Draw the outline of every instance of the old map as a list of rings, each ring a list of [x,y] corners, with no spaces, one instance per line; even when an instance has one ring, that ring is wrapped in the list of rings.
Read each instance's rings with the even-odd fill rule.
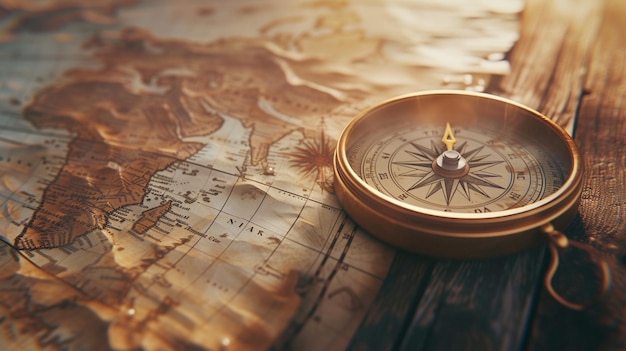
[[[374,0],[248,1],[82,0],[0,0],[0,344],[11,350],[166,350],[170,349],[245,350],[259,349],[338,350],[345,348],[384,279],[395,252],[362,232],[342,211],[334,197],[331,157],[338,134],[357,111],[383,99],[417,90],[444,88],[484,90],[495,76],[509,72],[505,54],[517,40],[518,18],[523,4],[518,1],[495,2]]]

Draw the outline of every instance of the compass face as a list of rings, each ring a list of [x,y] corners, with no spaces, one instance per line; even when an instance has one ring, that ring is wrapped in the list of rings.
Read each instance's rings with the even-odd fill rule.
[[[384,194],[406,203],[420,207],[450,212],[460,212],[479,213],[501,211],[526,205],[537,201],[559,189],[566,178],[562,171],[565,167],[546,150],[537,145],[526,145],[509,136],[505,137],[502,132],[469,126],[454,126],[448,131],[442,126],[414,127],[380,133],[374,138],[363,138],[347,150],[351,166],[365,182]],[[450,155],[452,162],[451,170],[445,169],[443,155]],[[447,140],[451,135],[455,142]]]

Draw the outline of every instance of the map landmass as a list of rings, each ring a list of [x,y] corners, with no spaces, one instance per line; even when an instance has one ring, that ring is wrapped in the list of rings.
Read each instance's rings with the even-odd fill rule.
[[[110,41],[97,36],[86,46],[95,49],[94,56],[104,64],[101,70],[73,70],[67,73],[65,81],[42,89],[24,109],[24,118],[38,128],[66,129],[76,135],[70,146],[66,163],[57,177],[48,187],[38,209],[15,243],[18,249],[33,249],[63,246],[89,231],[105,227],[107,214],[119,208],[141,202],[147,183],[154,174],[178,160],[185,160],[205,145],[184,139],[209,135],[221,127],[222,120],[218,113],[225,113],[240,120],[243,126],[251,130],[249,140],[251,166],[261,165],[266,169],[269,149],[274,143],[295,130],[308,129],[305,119],[328,114],[340,105],[341,101],[329,94],[305,85],[293,85],[273,54],[260,43],[234,40],[205,45],[169,40],[160,40],[139,29],[126,29]]]
[[[158,222],[166,213],[170,211],[172,206],[171,201],[167,201],[161,205],[143,212],[141,217],[135,222],[132,228],[138,233],[143,234],[151,228],[155,226]]]

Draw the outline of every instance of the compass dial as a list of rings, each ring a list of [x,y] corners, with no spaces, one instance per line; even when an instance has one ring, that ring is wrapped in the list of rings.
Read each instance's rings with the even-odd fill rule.
[[[409,204],[442,211],[480,213],[506,210],[535,202],[557,190],[563,184],[564,176],[559,165],[539,148],[525,146],[511,137],[503,138],[498,132],[472,127],[452,127],[448,125],[426,127],[420,126],[393,131],[376,139],[366,138],[354,144],[348,152],[353,167],[365,182],[388,196]]]

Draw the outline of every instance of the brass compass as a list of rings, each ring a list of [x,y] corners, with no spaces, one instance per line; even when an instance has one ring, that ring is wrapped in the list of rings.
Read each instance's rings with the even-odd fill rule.
[[[557,125],[539,113],[512,101],[486,94],[460,91],[428,91],[394,98],[365,110],[350,122],[339,138],[334,158],[336,194],[345,211],[364,229],[381,240],[403,249],[436,257],[465,258],[480,258],[506,255],[529,248],[550,239],[553,262],[546,279],[546,287],[559,301],[571,308],[580,308],[584,306],[566,301],[553,291],[550,281],[558,264],[557,248],[567,248],[568,240],[558,229],[564,228],[576,213],[580,199],[583,175],[581,156],[572,138]],[[609,278],[606,264],[600,260],[603,280],[602,294],[608,287]],[[587,246],[571,242],[577,247],[589,250]]]

